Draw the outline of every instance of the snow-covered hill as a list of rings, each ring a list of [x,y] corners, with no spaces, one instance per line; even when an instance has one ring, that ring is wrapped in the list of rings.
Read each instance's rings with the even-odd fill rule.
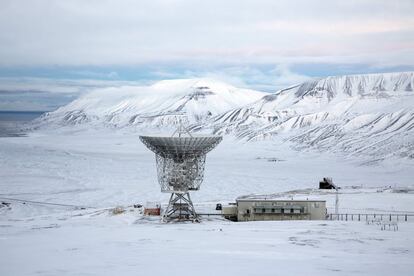
[[[204,79],[171,80],[159,82],[151,86],[134,86],[100,89],[91,92],[63,107],[42,117],[39,121],[41,125],[51,125],[55,126],[81,124],[97,126],[128,127],[151,130],[175,126],[179,119],[188,120],[192,131],[225,135],[229,134],[248,141],[257,141],[279,137],[294,142],[295,146],[302,150],[310,148],[326,151],[338,151],[350,154],[359,154],[370,155],[372,160],[381,160],[389,156],[414,158],[414,72],[356,75],[330,77],[306,82],[271,94],[250,90],[236,88],[220,82]]]
[[[314,147],[324,150],[338,150],[347,152],[351,154],[366,153],[381,159],[390,155],[414,158],[414,72],[398,73],[357,75],[330,77],[308,82],[265,96],[254,103],[227,112],[211,118],[203,127],[217,134],[234,133],[237,137],[249,140],[260,140],[278,136],[295,142],[299,148]],[[201,126],[194,126],[195,130]]]
[[[132,86],[114,87],[94,90],[67,105],[45,115],[40,120],[40,124],[67,125],[79,124],[106,125],[118,127],[132,126],[141,128],[156,127],[160,128],[175,125],[179,119],[194,123],[204,122],[208,118],[245,105],[261,98],[266,93],[245,89],[241,89],[216,81],[205,79],[182,79],[161,81],[150,86]]]

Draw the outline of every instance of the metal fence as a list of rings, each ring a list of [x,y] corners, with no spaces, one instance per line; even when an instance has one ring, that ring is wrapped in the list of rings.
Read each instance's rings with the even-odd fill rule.
[[[327,220],[353,221],[367,221],[371,220],[390,221],[414,221],[414,214],[375,214],[369,213],[371,214],[327,214]]]

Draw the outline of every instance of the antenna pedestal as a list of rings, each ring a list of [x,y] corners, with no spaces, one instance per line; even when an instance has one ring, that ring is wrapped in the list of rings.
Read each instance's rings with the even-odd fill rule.
[[[185,221],[187,220],[198,221],[198,215],[196,214],[194,206],[191,200],[189,192],[184,193],[171,193],[168,205],[163,215],[162,219],[164,222],[175,221]]]

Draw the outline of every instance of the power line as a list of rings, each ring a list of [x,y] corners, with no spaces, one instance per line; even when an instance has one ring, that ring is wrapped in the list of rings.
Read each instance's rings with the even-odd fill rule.
[[[64,207],[69,207],[77,209],[95,208],[96,207],[86,206],[82,206],[67,204],[58,203],[44,202],[28,200],[12,198],[0,197],[1,200],[6,200],[19,202],[32,204],[47,205],[57,206]]]

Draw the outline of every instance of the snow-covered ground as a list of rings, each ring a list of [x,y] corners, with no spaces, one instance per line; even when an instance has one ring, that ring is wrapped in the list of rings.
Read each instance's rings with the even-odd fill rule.
[[[148,201],[166,202],[169,195],[160,193],[157,182],[154,156],[138,139],[139,133],[118,129],[83,130],[71,127],[32,133],[27,137],[0,138],[0,201],[12,204],[0,208],[0,275],[164,275],[168,273],[172,275],[276,275],[284,273],[314,275],[413,275],[412,262],[414,251],[414,222],[399,222],[399,231],[381,231],[378,225],[367,225],[363,222],[309,221],[235,223],[217,219],[204,218],[201,223],[161,224],[156,218],[148,219],[142,217],[140,209],[126,207],[139,203],[144,204]],[[207,156],[205,179],[200,191],[191,194],[199,211],[206,212],[212,211],[216,203],[230,202],[243,195],[258,195],[287,196],[326,199],[329,212],[333,210],[335,195],[330,191],[321,192],[315,189],[323,176],[331,176],[336,184],[343,187],[340,194],[340,211],[346,213],[414,213],[414,194],[409,191],[414,185],[411,159],[389,159],[375,165],[365,162],[363,158],[354,158],[309,151],[301,152],[291,150],[290,145],[277,140],[246,143],[227,138]],[[19,202],[11,199],[16,199],[91,207],[83,210],[77,210],[69,206],[58,206]],[[114,216],[111,209],[121,205],[128,211]],[[408,188],[408,193],[395,192],[400,188]]]
[[[414,223],[401,224],[399,231],[381,231],[378,225],[367,225],[361,222],[314,221],[233,223],[219,220],[207,221],[197,224],[162,224],[158,221],[149,221],[140,219],[140,215],[134,212],[114,216],[107,212],[84,212],[82,216],[75,212],[57,216],[46,216],[14,222],[2,223],[1,236],[0,270],[2,275],[207,275],[346,275],[413,275],[412,261],[414,256]]]

